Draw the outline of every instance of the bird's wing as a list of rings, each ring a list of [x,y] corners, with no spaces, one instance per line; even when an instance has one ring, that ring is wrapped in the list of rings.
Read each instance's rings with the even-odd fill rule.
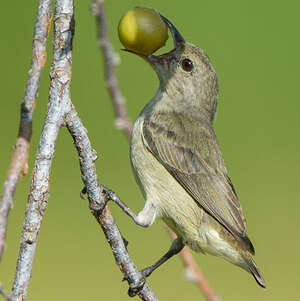
[[[180,120],[180,116],[171,119],[162,116],[153,120],[145,119],[143,124],[142,137],[145,146],[202,208],[221,224],[238,239],[242,241],[246,249],[254,254],[254,249],[246,234],[246,225],[245,218],[233,186],[226,170],[224,163],[213,129],[202,123],[198,123],[197,127],[193,126],[191,127],[187,126],[187,118],[184,123]],[[182,127],[181,131],[176,131],[177,127]],[[172,120],[170,125],[167,119]],[[180,136],[177,134],[183,132]]]

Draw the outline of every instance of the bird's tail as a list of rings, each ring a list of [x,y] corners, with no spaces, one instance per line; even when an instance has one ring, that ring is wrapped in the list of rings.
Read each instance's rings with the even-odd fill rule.
[[[256,281],[261,287],[266,288],[266,287],[264,279],[261,274],[257,266],[252,258],[248,253],[246,256],[243,256],[246,263],[247,263],[248,271],[252,274]]]

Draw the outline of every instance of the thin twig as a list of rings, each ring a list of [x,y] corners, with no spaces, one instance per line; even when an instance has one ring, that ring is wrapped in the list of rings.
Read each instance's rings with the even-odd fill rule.
[[[107,26],[106,16],[103,3],[103,0],[93,0],[92,11],[96,19],[98,36],[98,42],[99,46],[102,50],[103,54],[103,60],[105,68],[105,72],[106,84],[110,95],[116,118],[115,123],[117,128],[121,130],[130,138],[132,129],[132,123],[128,117],[125,105],[125,100],[120,91],[118,83],[115,72],[115,67],[118,63],[119,59],[118,55],[115,53],[108,37],[108,33]]]
[[[21,106],[19,129],[18,136],[15,143],[14,151],[9,169],[4,184],[1,198],[0,209],[0,262],[4,251],[5,246],[7,223],[8,216],[13,203],[13,198],[17,183],[22,176],[27,173],[28,166],[27,163],[32,130],[32,118],[35,105],[35,100],[37,96],[41,72],[45,64],[47,55],[46,48],[47,37],[51,26],[51,17],[52,11],[51,6],[52,0],[40,0],[35,24],[32,48],[32,54],[31,65],[28,76],[25,93]]]
[[[116,59],[116,54],[110,42],[108,35],[108,31],[105,11],[104,8],[104,0],[93,0],[92,8],[96,21],[98,37],[98,42],[99,46],[102,51],[104,63],[106,68],[105,74],[109,92],[111,97],[111,101],[115,111],[116,121],[124,120],[118,128],[124,132],[130,140],[132,129],[132,124],[127,114],[124,99],[121,94],[115,73]],[[194,259],[189,249],[186,246],[180,253],[184,265],[187,271],[194,274],[193,281],[189,276],[189,280],[191,280],[197,284],[205,297],[207,301],[214,301],[219,300],[201,271]],[[167,228],[171,237],[176,237],[175,233],[171,229]]]
[[[27,289],[31,274],[37,239],[43,216],[47,207],[49,192],[49,183],[50,169],[54,152],[54,148],[59,129],[62,124],[64,115],[69,102],[69,95],[71,74],[72,48],[73,30],[73,0],[56,0],[54,27],[54,56],[51,71],[51,80],[48,110],[40,140],[31,182],[31,189],[26,210],[25,220],[24,221],[19,254],[11,298],[14,301],[26,299]]]
[[[85,129],[74,108],[65,116],[66,124],[72,136],[79,155],[80,166],[82,175],[82,179],[85,185],[89,201],[89,206],[93,215],[101,226],[110,245],[114,255],[116,262],[128,283],[130,287],[129,292],[130,296],[133,296],[133,293],[143,282],[142,276],[135,265],[132,261],[128,253],[122,237],[118,228],[111,214],[109,209],[105,206],[110,197],[101,186],[99,186],[94,162],[97,158],[97,154],[92,148]],[[149,301],[159,300],[149,286],[145,283],[141,290],[138,290],[137,294],[142,300]]]
[[[2,295],[4,299],[8,300],[6,301],[11,301],[11,299],[7,292],[5,291],[1,283],[0,285],[0,295]]]

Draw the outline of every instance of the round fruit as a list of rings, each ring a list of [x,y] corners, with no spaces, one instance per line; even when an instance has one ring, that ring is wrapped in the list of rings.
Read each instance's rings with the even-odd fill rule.
[[[137,7],[132,10],[128,11],[121,19],[118,26],[118,30],[119,38],[121,42],[125,48],[139,54],[148,55],[153,53],[160,48],[164,46],[168,38],[168,30],[167,26],[156,11],[152,9],[147,8]]]

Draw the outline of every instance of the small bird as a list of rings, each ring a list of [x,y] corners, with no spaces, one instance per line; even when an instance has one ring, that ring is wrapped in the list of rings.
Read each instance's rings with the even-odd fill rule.
[[[258,268],[252,258],[255,252],[252,244],[246,233],[246,220],[236,193],[225,166],[213,126],[217,106],[218,94],[218,82],[216,73],[208,57],[201,49],[186,41],[170,21],[161,16],[164,21],[170,29],[174,42],[174,50],[160,56],[138,54],[150,64],[157,74],[160,82],[158,91],[152,100],[145,106],[135,123],[132,134],[130,149],[130,156],[133,169],[136,179],[146,200],[143,210],[136,217],[124,204],[120,204],[135,221],[139,225],[146,227],[150,226],[157,217],[161,218],[177,235],[168,252],[153,265],[143,270],[142,274],[147,277],[160,265],[174,255],[180,252],[185,245],[189,246],[192,250],[221,257],[251,273],[260,286],[265,287],[265,282]]]

